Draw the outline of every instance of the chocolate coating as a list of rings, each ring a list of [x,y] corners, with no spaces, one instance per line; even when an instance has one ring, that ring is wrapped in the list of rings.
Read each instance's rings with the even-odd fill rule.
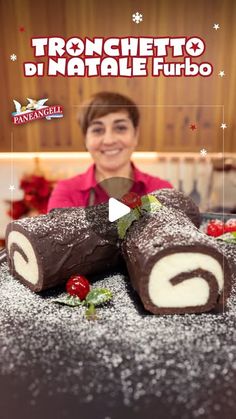
[[[110,271],[122,263],[117,236],[116,226],[108,221],[107,205],[100,205],[96,207],[82,208],[76,208],[60,209],[54,210],[48,214],[32,218],[27,218],[16,221],[8,225],[6,233],[6,244],[8,255],[8,261],[13,275],[26,285],[32,290],[38,292],[47,288],[51,288],[64,282],[73,274],[90,275],[98,274],[102,272]],[[27,281],[16,271],[13,260],[13,256],[16,251],[27,261],[28,256],[24,254],[24,249],[13,243],[8,250],[8,239],[11,231],[22,233],[30,242],[34,250],[39,270],[39,279],[35,285]],[[100,236],[91,227],[86,216],[88,210],[93,218],[100,226]]]
[[[231,272],[227,261],[223,254],[219,252],[213,240],[197,229],[183,212],[167,208],[163,206],[156,213],[148,214],[132,224],[122,245],[123,254],[128,270],[132,285],[137,292],[145,308],[149,311],[155,314],[172,314],[193,313],[210,311],[216,304],[219,301],[224,304],[230,292],[231,282]],[[224,286],[223,290],[219,295],[218,285],[216,280],[210,271],[204,271],[201,276],[207,281],[210,287],[210,296],[208,302],[204,306],[186,307],[157,307],[152,301],[149,295],[148,287],[150,279],[150,274],[154,265],[164,256],[173,254],[179,252],[186,252],[186,257],[188,252],[201,253],[214,257],[220,264],[223,269],[224,275]],[[178,278],[172,278],[173,281],[177,280],[179,282],[186,279],[186,271],[182,275],[178,275]]]
[[[179,210],[180,210],[186,214],[197,228],[199,228],[201,223],[201,215],[198,207],[191,198],[185,195],[185,194],[174,189],[162,189],[150,193],[155,196],[161,203],[169,208],[173,208]]]

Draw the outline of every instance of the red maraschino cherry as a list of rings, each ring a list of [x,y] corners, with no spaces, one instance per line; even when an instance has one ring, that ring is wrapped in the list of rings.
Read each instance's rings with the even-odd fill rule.
[[[133,192],[129,192],[123,196],[121,200],[122,202],[123,203],[128,206],[132,209],[137,208],[135,207],[140,207],[142,204],[141,198],[137,193]]]
[[[230,219],[225,223],[225,232],[236,232],[236,219],[234,218]]]
[[[88,281],[84,276],[80,275],[74,275],[70,277],[66,284],[66,291],[71,295],[77,296],[81,299],[79,300],[84,300],[89,292],[90,290],[90,285]]]
[[[217,237],[224,234],[224,225],[223,221],[216,219],[210,221],[207,226],[207,234],[213,237]]]

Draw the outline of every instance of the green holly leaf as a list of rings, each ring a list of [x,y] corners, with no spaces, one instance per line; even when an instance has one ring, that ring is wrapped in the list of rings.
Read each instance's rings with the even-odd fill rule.
[[[144,195],[146,196],[141,197],[142,204],[141,209],[152,213],[158,211],[162,205],[155,196],[151,195]]]
[[[86,318],[88,319],[86,320],[98,320],[98,315],[97,317],[96,310],[94,304],[91,303],[87,309],[85,313]]]
[[[113,296],[110,290],[109,290],[105,288],[93,288],[87,295],[85,301],[87,304],[97,306],[102,304],[110,300]]]
[[[132,209],[129,213],[122,217],[117,221],[118,233],[118,235],[120,239],[124,239],[125,236],[128,229],[134,221],[138,220],[140,217],[140,212],[137,208]]]
[[[231,243],[236,244],[236,232],[228,232],[230,233],[226,233],[218,237],[217,236],[217,240],[226,242],[227,243]]]
[[[83,305],[83,303],[78,296],[67,295],[66,297],[62,297],[51,301],[53,302],[62,305],[68,305],[66,306],[76,307],[82,305]]]

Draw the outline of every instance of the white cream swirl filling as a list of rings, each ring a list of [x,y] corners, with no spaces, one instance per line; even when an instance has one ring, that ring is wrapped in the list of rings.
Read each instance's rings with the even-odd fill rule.
[[[205,305],[208,301],[210,293],[209,284],[206,280],[200,276],[195,276],[185,279],[181,282],[174,285],[171,283],[171,279],[182,273],[190,272],[195,270],[200,269],[210,272],[216,279],[220,291],[222,291],[224,282],[224,275],[223,270],[219,262],[213,257],[203,253],[181,252],[165,256],[156,262],[151,271],[148,286],[149,296],[154,305],[164,308],[183,307],[187,307]]]

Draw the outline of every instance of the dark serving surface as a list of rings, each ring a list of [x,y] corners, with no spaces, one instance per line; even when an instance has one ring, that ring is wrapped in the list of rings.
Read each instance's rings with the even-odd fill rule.
[[[62,287],[36,295],[9,275],[7,264],[3,263],[0,270],[0,419],[45,419],[52,418],[86,419],[167,418],[187,419],[192,418],[216,419],[224,417],[230,419],[236,417],[236,285],[234,284],[227,310],[217,314],[155,316],[145,312],[137,296],[131,288],[127,278],[120,273],[98,278],[94,286],[110,288],[114,295],[112,302],[98,310],[99,320],[93,322],[85,320],[83,309],[60,306],[51,301],[63,292]],[[222,244],[224,251],[230,256],[231,262],[236,263],[235,249],[234,245]]]

